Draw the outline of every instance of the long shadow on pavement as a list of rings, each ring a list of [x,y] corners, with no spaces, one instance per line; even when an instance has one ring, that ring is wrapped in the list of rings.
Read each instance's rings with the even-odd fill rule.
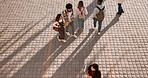
[[[44,65],[48,65],[46,66],[50,65],[58,55],[70,45],[75,39],[75,38],[70,37],[66,43],[67,44],[62,44],[61,48],[60,45],[58,45],[52,48],[55,48],[53,49],[51,55],[54,51],[54,55],[51,56],[50,59],[45,60],[48,62]],[[88,14],[89,15],[87,15],[85,20],[92,14],[93,10],[94,6],[95,8],[96,0],[92,0],[94,1],[88,5],[90,6],[87,6]],[[77,16],[74,21],[75,29],[76,31],[77,27],[76,28],[77,25]],[[79,29],[76,34],[78,36],[82,33],[81,29],[80,31]],[[85,40],[83,40],[83,42],[84,44]],[[56,44],[55,42],[54,45]],[[88,38],[87,36],[86,40],[87,38]],[[90,36],[90,33],[89,34]],[[81,43],[81,45],[82,45],[82,44]],[[77,50],[78,50],[78,49],[77,48]],[[56,52],[55,53],[55,51],[56,51]],[[74,53],[75,53],[75,52],[74,51]],[[47,67],[47,68],[48,68],[49,67]]]
[[[4,48],[3,52],[0,53],[0,54],[4,53],[12,46],[18,41],[20,40],[18,39],[20,39],[28,32],[32,29],[39,23],[47,17],[47,15],[46,15],[38,21],[32,26],[21,35],[18,37],[20,38],[18,38],[5,49]],[[13,40],[11,39],[14,39],[18,36],[16,35],[20,35],[18,34],[24,31],[23,30],[29,26],[29,25],[33,23],[34,22],[31,22],[27,25],[17,33],[9,40],[4,44],[0,47],[0,49],[1,49],[11,41]]]
[[[82,49],[80,49],[76,56],[73,58],[71,58],[72,60],[68,60],[70,59],[69,57],[58,69],[53,75],[52,78],[76,78],[76,75],[79,74],[79,73],[81,70],[84,64],[84,62],[87,57],[91,52],[92,51],[94,46],[97,42],[103,35],[103,33],[104,35],[106,31],[116,23],[119,21],[119,15],[116,15],[113,20],[112,20],[108,26],[105,27],[107,28],[104,28],[100,34],[101,35],[97,35],[97,33],[93,33],[95,34],[90,39],[86,45],[84,45]],[[75,51],[74,52],[75,54]]]
[[[9,61],[16,55],[21,51],[29,44],[32,42],[30,41],[32,41],[36,38],[45,30],[50,26],[48,25],[47,25],[38,32],[34,34],[28,39],[27,39],[25,43],[24,43],[19,47],[10,55],[1,62],[0,67],[1,69],[3,66],[4,65]],[[51,24],[53,22],[48,23]]]
[[[29,26],[32,22],[30,23],[21,29],[21,30],[16,33],[15,34],[14,36],[4,43],[3,43],[1,47],[0,45],[0,50],[3,52],[1,53],[0,54],[1,54],[5,52],[5,50],[6,52],[8,48],[9,49],[15,42],[19,40],[22,36],[19,36],[21,37],[16,40],[14,40],[16,41],[10,44],[12,45],[10,45],[4,50],[3,51],[1,50],[3,48],[14,39],[22,32]],[[33,26],[29,29],[30,31],[33,27]],[[25,33],[27,33],[26,31]],[[25,35],[24,33],[23,35]]]
[[[42,49],[38,51],[37,54],[34,55],[22,68],[17,71],[18,72],[14,74],[11,78],[42,78],[43,73],[45,70],[45,66],[43,65],[45,61],[48,57],[49,54],[50,56],[50,51],[52,51],[53,45],[52,47],[53,43],[57,42],[57,38],[55,37],[51,40],[50,41],[50,42],[46,44],[43,48],[40,48]]]

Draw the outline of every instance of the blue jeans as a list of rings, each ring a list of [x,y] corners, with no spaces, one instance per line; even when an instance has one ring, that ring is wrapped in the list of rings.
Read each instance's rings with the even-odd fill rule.
[[[100,32],[101,31],[102,23],[103,20],[99,20],[93,19],[94,20],[93,24],[94,22],[94,27],[96,27],[96,24],[98,20],[98,32]]]
[[[82,19],[78,18],[78,28],[80,29],[84,29],[84,19]]]

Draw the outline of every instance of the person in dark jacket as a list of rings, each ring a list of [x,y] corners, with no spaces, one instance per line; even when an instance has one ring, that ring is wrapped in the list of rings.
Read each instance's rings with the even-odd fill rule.
[[[118,0],[118,10],[117,14],[122,15],[122,13],[124,13],[122,6],[122,3],[126,0]]]

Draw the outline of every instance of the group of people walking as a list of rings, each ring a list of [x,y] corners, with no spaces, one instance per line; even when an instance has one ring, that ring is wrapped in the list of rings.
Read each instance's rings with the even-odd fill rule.
[[[53,24],[53,28],[54,30],[59,32],[59,36],[57,36],[58,40],[61,41],[66,42],[65,38],[65,34],[70,35],[76,38],[77,37],[74,32],[74,18],[75,20],[74,15],[73,7],[71,3],[67,3],[69,4],[66,4],[66,10],[63,11],[62,14],[57,14],[55,21]],[[88,13],[86,8],[84,6],[83,1],[79,1],[78,6],[76,11],[76,15],[78,18],[78,28],[82,30],[84,29],[84,23],[85,17],[87,14]],[[69,30],[69,29],[71,29],[71,34]]]
[[[65,35],[65,34],[70,35],[76,38],[77,37],[74,32],[75,32],[74,27],[75,29],[74,25],[74,21],[75,17],[77,17],[78,25],[79,30],[83,30],[84,29],[84,25],[85,17],[86,17],[88,13],[87,9],[84,5],[83,1],[79,1],[76,11],[76,15],[75,13],[76,16],[74,16],[74,12],[73,7],[71,3],[66,4],[66,9],[64,11],[63,10],[61,14],[57,14],[56,18],[53,24],[53,29],[58,32],[59,32],[59,36],[57,36],[58,40],[64,42],[66,42]],[[105,6],[103,5],[103,1],[105,0],[97,0],[97,5],[94,9],[93,14],[93,19],[94,29],[96,29],[97,23],[98,21],[98,30],[97,28],[98,34],[100,34],[101,30],[102,22],[104,19],[105,13],[104,15],[105,11]],[[124,14],[124,12],[121,6],[121,3],[119,3],[118,6],[118,10],[117,14],[121,15],[123,12]],[[70,31],[71,28],[71,33]]]
[[[66,4],[66,8],[61,14],[57,14],[56,18],[53,24],[53,29],[58,32],[59,32],[59,36],[57,36],[58,40],[64,42],[66,42],[65,35],[65,34],[70,35],[76,38],[77,37],[74,32],[74,21],[75,17],[74,16],[74,12],[73,7],[71,3],[67,3],[69,4]],[[97,31],[99,35],[101,31],[102,22],[104,19],[105,13],[104,15],[105,11],[105,6],[103,5],[103,1],[105,0],[97,0],[97,6],[94,8],[93,13],[93,18],[92,16],[93,22],[93,27],[94,25],[93,29],[97,29],[96,28],[98,22],[98,27]],[[78,19],[77,18],[78,24],[78,26],[79,30],[83,30],[84,29],[84,25],[85,17],[87,16],[88,12],[86,8],[83,3],[83,1],[79,1],[76,11],[76,16]],[[87,74],[88,78],[101,78],[101,73],[98,68],[98,64],[95,63],[90,65],[87,67],[86,65],[85,68],[83,71]],[[119,15],[123,15],[121,14],[124,13],[124,12],[121,5],[122,5],[122,3],[118,3],[118,10],[117,14]],[[71,29],[71,34],[69,30],[69,29]]]

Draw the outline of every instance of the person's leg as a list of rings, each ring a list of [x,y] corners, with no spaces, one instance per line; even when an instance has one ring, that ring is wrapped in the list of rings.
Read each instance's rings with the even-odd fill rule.
[[[62,31],[60,27],[59,30],[59,39],[62,39]]]
[[[99,20],[98,23],[98,32],[101,32],[102,22],[104,20]]]
[[[78,17],[78,28],[81,29],[81,21]]]
[[[74,35],[74,22],[71,22],[70,25],[72,31],[72,35]]]
[[[81,19],[81,26],[83,30],[84,28],[84,19]]]
[[[66,34],[69,35],[70,35],[69,30],[70,25],[69,25],[65,27]]]
[[[68,31],[69,26],[67,26],[65,27],[66,31],[67,33]]]
[[[95,19],[93,19],[94,28],[95,27],[96,27],[97,20]]]
[[[61,27],[61,39],[65,39],[65,32],[64,27]]]

